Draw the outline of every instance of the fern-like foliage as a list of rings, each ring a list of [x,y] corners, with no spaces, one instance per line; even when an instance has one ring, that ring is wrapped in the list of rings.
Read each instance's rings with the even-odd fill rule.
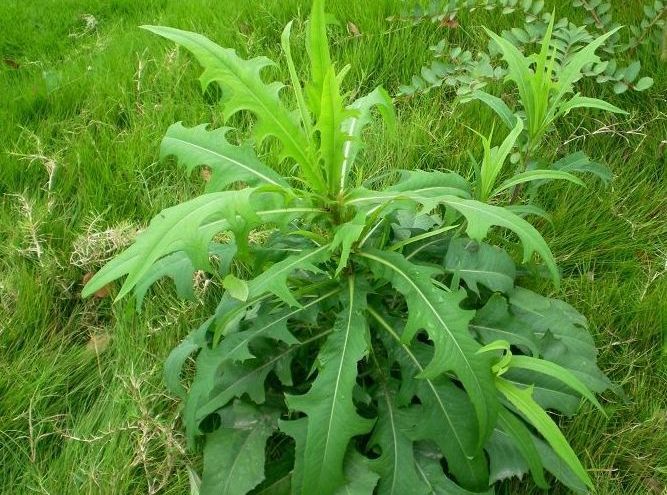
[[[533,124],[510,111],[503,114],[513,130],[498,149],[488,145],[474,185],[453,172],[406,171],[380,189],[352,188],[350,178],[362,156],[364,132],[376,108],[392,130],[394,119],[392,101],[381,87],[352,102],[341,89],[346,69],[336,70],[329,52],[323,0],[314,0],[307,36],[310,76],[301,77],[291,58],[290,23],[281,37],[291,84],[269,79],[264,69],[274,63],[263,57],[244,59],[202,36],[171,28],[146,28],[187,48],[203,65],[202,87],[217,84],[221,90],[221,110],[225,119],[242,110],[253,116],[252,144],[229,140],[229,129],[175,124],[166,131],[161,156],[173,156],[188,170],[207,165],[212,173],[205,194],[161,212],[130,248],[102,268],[83,290],[85,296],[124,276],[118,298],[133,292],[141,304],[150,285],[162,277],[172,278],[180,295],[189,296],[194,270],[205,270],[222,289],[216,310],[172,351],[165,364],[165,381],[170,392],[183,401],[182,418],[189,446],[203,451],[202,494],[288,493],[304,495],[369,494],[491,493],[494,481],[529,472],[538,487],[548,487],[547,471],[576,492],[592,487],[591,479],[547,411],[575,414],[583,398],[600,407],[594,395],[610,386],[596,364],[596,351],[584,317],[568,304],[521,288],[516,263],[503,247],[485,243],[492,228],[515,233],[523,247],[523,265],[543,265],[557,286],[560,275],[551,250],[537,229],[521,216],[533,210],[507,205],[505,192],[520,183],[561,179],[582,183],[572,175],[579,161],[566,161],[559,170],[504,177],[501,168],[516,140]],[[280,163],[287,160],[293,173],[285,176],[259,159],[256,149],[265,139],[275,140]],[[572,102],[569,81],[562,102]]]

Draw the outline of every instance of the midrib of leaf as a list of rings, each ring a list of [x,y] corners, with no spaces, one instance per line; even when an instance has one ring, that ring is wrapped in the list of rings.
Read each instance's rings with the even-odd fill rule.
[[[329,418],[327,431],[330,432],[332,429],[332,423],[336,407],[339,401],[337,399],[344,361],[343,356],[345,356],[349,340],[353,310],[355,306],[351,303],[354,301],[354,277],[349,277],[349,293],[350,301],[347,317],[346,330],[344,344],[341,354],[341,358],[338,366],[338,370],[336,380],[336,384],[334,390],[331,412]],[[329,444],[331,437],[328,433],[326,437],[324,458],[328,458],[327,454],[329,449]]]
[[[266,331],[266,330],[279,323],[290,318],[299,313],[326,299],[339,291],[339,289],[335,289],[320,297],[289,313],[284,315],[276,320],[272,321],[256,331],[252,331],[252,335],[249,336],[241,341],[228,352],[229,355],[233,354],[240,348],[244,346],[252,340],[256,338]]]
[[[519,217],[516,218],[522,221],[510,221],[500,215],[492,208],[481,208],[476,206],[475,202],[469,201],[463,202],[460,198],[453,197],[455,201],[445,198],[442,201],[458,210],[457,206],[477,212],[483,218],[486,216],[496,219],[488,226],[496,225],[508,228],[516,233],[520,238],[524,246],[524,261],[528,260],[526,249],[527,245],[524,239],[528,239],[536,247],[528,247],[531,253],[537,251],[543,259],[552,275],[554,281],[557,285],[559,281],[559,276],[553,255],[549,247],[536,229],[524,220]],[[511,214],[510,210],[504,210]],[[512,227],[507,226],[510,222]]]
[[[415,365],[418,370],[423,373],[424,369],[419,361],[409,348],[402,342],[400,337],[379,313],[369,306],[368,309],[369,314],[375,318],[380,324],[401,347]],[[455,428],[445,407],[439,395],[436,390],[432,380],[428,379],[424,379],[428,385],[442,412],[448,422],[461,451],[467,458],[472,456],[466,452],[466,450],[460,438],[457,433],[457,429]]]
[[[254,432],[250,431],[246,436],[246,437],[243,441],[241,446],[240,446],[238,455],[235,458],[232,465],[229,469],[229,473],[224,484],[224,489],[223,493],[226,494],[230,493],[230,484],[237,479],[234,475],[234,471],[236,468],[237,463],[240,458],[244,448],[251,438]]]
[[[206,152],[217,156],[235,164],[263,180],[276,186],[283,187],[284,184],[281,184],[239,161],[215,151],[210,148],[207,148],[182,139],[168,136],[165,136],[164,140],[176,141],[191,147],[206,151]]]
[[[423,301],[425,301],[429,309],[444,329],[454,343],[458,353],[462,356],[468,370],[476,377],[476,376],[463,350],[460,346],[456,337],[452,332],[449,327],[434,307],[429,299],[419,288],[407,274],[398,267],[380,258],[368,253],[358,253],[360,256],[368,258],[380,263],[392,269],[407,281],[418,294]],[[478,387],[478,391],[481,393],[481,387]]]
[[[214,412],[220,407],[219,402],[219,397],[223,396],[230,390],[234,388],[239,384],[252,379],[262,371],[296,350],[297,349],[315,341],[331,333],[331,328],[297,344],[291,346],[287,349],[270,360],[256,368],[254,368],[246,374],[242,376],[232,383],[226,388],[222,390],[213,398],[208,400],[205,404],[198,408],[197,417],[203,417]]]

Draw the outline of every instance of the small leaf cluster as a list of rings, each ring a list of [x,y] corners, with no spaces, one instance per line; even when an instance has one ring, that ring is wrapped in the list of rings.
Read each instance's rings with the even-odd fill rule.
[[[524,25],[501,32],[501,36],[525,52],[543,39],[550,21],[554,22],[551,49],[557,53],[556,61],[562,65],[579,50],[594,39],[607,32],[616,30],[621,26],[612,20],[613,9],[610,3],[599,0],[573,0],[573,6],[584,10],[587,15],[582,25],[576,25],[566,18],[552,19],[552,14],[543,11],[544,5],[543,1],[493,0],[452,0],[448,2],[432,2],[426,7],[419,5],[412,8],[404,15],[394,18],[417,22],[428,20],[447,26],[457,26],[456,18],[460,11],[473,13],[477,10],[493,11],[501,15],[519,14]],[[667,15],[667,8],[661,0],[644,5],[644,17],[639,26],[633,26],[608,38],[602,48],[605,55],[601,60],[584,68],[582,73],[600,83],[611,83],[615,93],[622,93],[628,90],[643,91],[651,87],[654,81],[649,76],[639,77],[641,65],[635,57],[636,48],[646,45],[660,46]],[[475,54],[444,39],[436,45],[431,47],[434,59],[430,65],[422,68],[420,74],[413,77],[410,83],[400,87],[400,95],[411,95],[417,92],[427,92],[440,86],[453,87],[459,95],[467,95],[493,81],[502,80],[505,76],[505,71],[496,64],[498,52],[493,45]]]
[[[291,55],[291,22],[282,33],[281,41],[290,83],[267,77],[274,62],[264,57],[245,59],[201,35],[166,27],[144,27],[186,48],[203,65],[202,88],[220,87],[220,110],[226,120],[240,112],[252,117],[251,139],[234,141],[229,127],[171,125],[162,141],[161,156],[174,158],[190,172],[203,165],[211,170],[205,193],[159,213],[132,246],[104,266],[84,287],[85,296],[124,276],[117,299],[133,293],[139,309],[151,284],[164,277],[172,278],[181,297],[191,296],[193,272],[203,269],[221,289],[215,310],[171,352],[165,363],[165,380],[170,393],[182,400],[182,419],[189,446],[203,449],[202,494],[369,494],[491,493],[495,481],[528,473],[539,487],[549,487],[549,474],[578,493],[593,487],[589,475],[547,411],[575,415],[583,399],[602,409],[595,396],[612,385],[596,364],[596,350],[585,318],[567,303],[535,293],[522,285],[543,268],[557,286],[561,277],[548,243],[525,216],[540,212],[530,204],[511,204],[518,185],[560,179],[582,183],[568,168],[507,174],[503,164],[521,135],[535,141],[557,113],[593,104],[570,92],[578,70],[554,83],[546,50],[535,56],[536,70],[519,57],[508,71],[539,109],[524,103],[524,116],[498,107],[512,129],[498,148],[484,137],[484,153],[472,182],[452,171],[404,171],[382,183],[369,181],[360,168],[365,127],[380,113],[392,133],[395,119],[392,100],[381,87],[353,100],[342,90],[348,67],[337,69],[330,56],[323,0],[314,0],[307,31],[308,76],[300,75]],[[260,154],[265,141],[277,155],[277,165],[270,167]],[[515,234],[519,245],[508,242],[498,229]],[[524,252],[520,264],[512,258],[517,247]]]

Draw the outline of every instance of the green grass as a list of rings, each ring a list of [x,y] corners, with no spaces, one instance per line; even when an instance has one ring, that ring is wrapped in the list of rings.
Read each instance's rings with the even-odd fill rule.
[[[222,123],[210,96],[203,99],[196,79],[199,70],[187,55],[136,27],[141,24],[163,24],[199,31],[245,55],[265,53],[278,61],[279,35],[285,22],[296,17],[294,47],[300,45],[309,1],[296,1],[124,0],[43,0],[36,2],[6,0],[0,4],[0,286],[0,492],[9,494],[188,493],[188,466],[200,471],[198,456],[186,453],[178,422],[178,403],[164,393],[160,370],[167,353],[205,313],[211,290],[202,291],[200,302],[177,302],[168,283],[156,289],[139,316],[126,301],[112,306],[109,298],[80,299],[83,275],[98,268],[114,245],[121,245],[156,212],[202,190],[199,178],[189,179],[170,162],[157,163],[158,141],[173,121]],[[655,77],[656,85],[645,93],[614,96],[609,87],[586,85],[587,94],[602,96],[631,112],[623,119],[596,113],[570,115],[551,137],[551,154],[580,148],[611,166],[616,178],[608,189],[591,182],[586,190],[563,185],[549,189],[544,202],[554,215],[553,225],[539,225],[566,275],[560,292],[544,284],[542,290],[566,299],[589,317],[603,368],[625,392],[626,399],[606,395],[607,419],[587,405],[575,419],[562,422],[569,440],[591,472],[600,495],[663,494],[667,486],[667,372],[662,338],[667,328],[667,170],[664,141],[667,137],[667,75],[656,46],[640,52],[644,73]],[[384,18],[397,12],[400,2],[338,2],[328,6],[343,24],[351,20],[363,34],[352,38],[343,27],[332,30],[335,60],[354,64],[346,89],[360,92],[381,83],[392,92],[430,59],[427,48],[446,34],[456,41],[466,37],[482,43],[481,21],[497,31],[508,23],[489,16],[464,18],[461,29],[446,32],[431,25],[412,26],[387,23]],[[492,115],[479,104],[456,108],[451,94],[435,91],[398,103],[400,124],[395,138],[381,136],[381,127],[373,128],[363,164],[367,173],[381,174],[394,167],[452,168],[467,174],[466,150],[480,146],[463,124],[488,130]],[[503,484],[499,493],[538,493],[530,484]],[[619,16],[629,22],[638,19],[638,2],[628,2]],[[575,19],[582,17],[560,1],[556,10]],[[87,31],[83,14],[91,14],[98,24]],[[305,55],[296,51],[297,65]],[[566,493],[561,487],[548,493]]]

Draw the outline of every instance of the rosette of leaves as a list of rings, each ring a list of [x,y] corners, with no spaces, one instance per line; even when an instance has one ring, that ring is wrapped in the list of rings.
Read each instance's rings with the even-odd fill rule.
[[[644,17],[639,25],[630,27],[623,31],[616,31],[621,25],[612,21],[613,11],[611,3],[602,1],[573,0],[572,6],[587,12],[581,25],[573,23],[566,17],[555,19],[552,14],[544,11],[544,2],[539,0],[451,0],[447,2],[434,1],[425,6],[418,4],[407,9],[404,14],[391,19],[407,19],[414,23],[427,20],[454,28],[459,25],[456,19],[459,12],[492,11],[500,15],[511,15],[516,18],[515,27],[501,32],[500,36],[515,46],[522,52],[528,52],[544,38],[549,25],[553,21],[553,35],[550,40],[551,47],[556,53],[556,69],[564,65],[582,48],[596,38],[610,31],[614,31],[614,35],[607,37],[601,49],[605,54],[600,60],[584,67],[581,73],[599,83],[611,83],[615,93],[622,93],[628,90],[645,91],[653,85],[653,78],[646,76],[640,77],[641,64],[635,53],[640,46],[664,46],[665,21],[667,8],[661,0],[651,0],[643,6]],[[400,87],[400,94],[408,96],[418,92],[427,92],[438,87],[453,87],[458,95],[466,95],[506,76],[506,71],[498,65],[498,52],[493,43],[476,53],[469,48],[451,44],[446,38],[430,48],[434,59],[430,66],[425,66],[409,83]]]
[[[596,351],[584,317],[568,304],[539,295],[517,284],[517,266],[506,250],[484,241],[494,226],[514,233],[522,243],[525,264],[540,258],[557,285],[560,276],[551,251],[539,232],[511,209],[481,201],[480,184],[472,185],[453,172],[411,171],[377,189],[365,187],[358,162],[364,130],[377,108],[391,129],[394,118],[391,100],[381,87],[350,103],[340,88],[347,69],[336,70],[329,54],[323,0],[314,1],[306,38],[311,70],[303,85],[290,54],[290,23],[282,34],[282,43],[291,85],[265,80],[265,69],[274,63],[265,57],[245,59],[197,34],[164,27],[145,27],[187,48],[203,66],[202,86],[219,85],[224,118],[243,111],[251,115],[254,146],[271,139],[292,174],[286,176],[262,162],[251,144],[229,142],[226,128],[171,126],[162,142],[162,155],[175,157],[189,170],[205,164],[212,172],[205,194],[161,212],[130,248],[102,268],[84,289],[84,296],[124,276],[118,299],[134,291],[140,304],[149,285],[163,276],[172,277],[180,294],[187,296],[194,270],[206,270],[224,286],[216,311],[171,352],[164,367],[169,391],[183,401],[182,417],[189,445],[204,448],[201,493],[385,494],[490,493],[495,481],[528,473],[539,486],[547,487],[547,471],[574,490],[584,492],[592,481],[546,410],[575,414],[583,397],[599,407],[594,395],[610,385],[596,365]],[[504,153],[495,152],[484,167],[485,187],[495,185],[494,164]],[[218,242],[220,232],[230,233],[232,241]]]

